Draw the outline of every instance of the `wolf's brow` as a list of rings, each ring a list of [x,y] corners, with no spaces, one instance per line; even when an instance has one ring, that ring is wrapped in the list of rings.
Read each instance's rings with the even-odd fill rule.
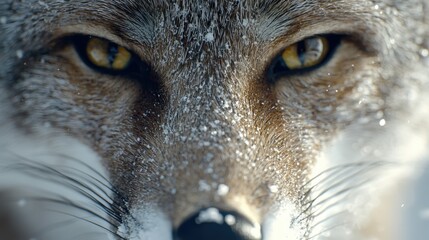
[[[122,37],[126,38],[130,41],[140,43],[150,43],[156,36],[155,30],[158,23],[160,14],[167,8],[163,3],[156,3],[152,1],[143,2],[137,1],[131,1],[129,0],[119,5],[113,4],[111,7],[116,9],[119,13],[117,16],[120,20],[120,24],[112,28],[112,31]],[[311,11],[314,7],[314,1],[304,0],[272,0],[268,1],[260,0],[248,0],[238,4],[238,8],[237,12],[241,12],[242,18],[252,18],[252,14],[256,13],[258,21],[266,21],[259,26],[265,31],[264,37],[269,37],[278,34],[279,28],[283,32],[287,30],[287,25],[298,15],[303,15],[303,13]],[[272,31],[270,35],[266,33]],[[215,8],[211,11],[217,11]],[[234,31],[232,28],[228,30]],[[221,18],[224,16],[217,16]],[[116,21],[110,21],[115,23]]]
[[[243,19],[239,20],[235,18],[230,20],[242,22],[244,18],[254,18],[257,24],[255,28],[257,36],[260,40],[270,40],[275,39],[289,33],[299,32],[303,26],[307,25],[316,24],[323,19],[333,19],[336,17],[330,15],[329,11],[321,10],[322,6],[328,9],[333,7],[332,3],[321,4],[320,1],[312,0],[248,0],[238,4],[236,12],[240,12],[240,14]],[[111,6],[121,13],[118,16],[120,24],[114,28],[115,33],[133,42],[150,44],[156,36],[156,27],[159,26],[160,14],[167,9],[164,3],[158,3],[151,1],[125,1],[125,3]],[[347,17],[338,11],[335,11],[337,17],[342,18]],[[338,1],[339,6],[340,5],[342,1]],[[229,29],[229,31],[234,31],[234,29]],[[210,9],[216,12],[216,9]],[[221,18],[226,16],[217,16]],[[226,28],[221,31],[226,31]]]
[[[150,44],[153,40],[155,36],[156,19],[157,11],[155,6],[151,6],[148,2],[125,1],[121,4],[113,4],[111,9],[116,9],[115,14],[117,19],[112,19],[113,25],[110,27],[114,34],[121,37],[126,39],[131,42],[139,44]]]
[[[249,0],[239,2],[235,11],[239,15],[235,16],[229,16],[220,14],[217,18],[232,18],[225,21],[235,21],[239,25],[232,24],[227,28],[218,30],[234,32],[245,19],[253,21],[255,37],[258,41],[265,42],[270,42],[281,37],[282,41],[296,34],[301,34],[306,35],[302,30],[309,26],[313,29],[319,27],[322,22],[327,22],[336,19],[337,23],[350,22],[358,23],[359,13],[351,12],[349,4],[345,1],[337,0],[335,7],[332,2],[326,2],[314,0]],[[128,0],[122,1],[119,5],[117,1],[105,0],[101,0],[94,3],[92,7],[79,7],[87,10],[95,8],[100,10],[96,11],[91,11],[92,19],[97,25],[102,25],[114,34],[122,38],[126,41],[143,46],[152,46],[156,40],[157,36],[157,32],[163,18],[169,18],[169,13],[164,11],[174,11],[174,1],[168,3],[160,1],[140,1]],[[207,9],[215,14],[219,14],[218,10],[214,9]],[[226,1],[224,6],[219,5],[217,6],[224,9],[227,5]],[[217,21],[212,18],[207,21]],[[177,19],[184,22],[186,19]],[[339,5],[345,5],[343,8]],[[339,11],[334,9],[343,9]],[[242,19],[236,18],[238,16]]]

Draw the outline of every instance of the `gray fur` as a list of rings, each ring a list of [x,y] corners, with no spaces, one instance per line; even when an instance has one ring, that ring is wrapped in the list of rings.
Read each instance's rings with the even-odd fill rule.
[[[14,1],[0,0],[0,90],[4,93],[2,121],[12,124],[24,136],[66,136],[78,140],[96,153],[108,173],[108,183],[114,191],[108,196],[123,209],[113,216],[109,228],[115,234],[125,226],[128,232],[119,234],[126,239],[131,239],[135,227],[148,228],[132,212],[149,203],[161,209],[175,228],[187,216],[200,208],[212,206],[243,211],[247,208],[234,202],[236,197],[243,197],[250,211],[243,214],[262,225],[274,206],[288,200],[300,211],[293,222],[284,224],[300,230],[299,239],[307,239],[317,234],[313,228],[319,220],[310,207],[318,203],[316,191],[307,183],[317,171],[313,169],[321,155],[344,133],[354,132],[357,146],[356,155],[373,139],[384,141],[392,134],[398,142],[387,147],[386,153],[403,144],[398,129],[413,118],[404,131],[414,133],[418,129],[428,129],[427,113],[421,113],[420,105],[428,100],[428,62],[429,34],[427,13],[429,3],[425,0],[396,1],[392,0],[368,1],[347,0],[329,1],[304,0],[240,1],[106,1]],[[152,68],[157,88],[146,88],[148,75],[132,80],[96,73],[84,65],[65,38],[74,34],[93,34],[122,44],[134,52]],[[330,62],[318,70],[269,83],[265,71],[275,56],[285,47],[310,36],[327,33],[348,35]],[[390,160],[375,154],[377,148],[373,144],[364,159],[355,159],[365,166],[373,166],[357,180],[365,180],[378,174],[379,166]],[[219,195],[218,186],[229,186],[229,193]],[[344,166],[351,163],[346,160],[327,164]],[[382,119],[388,122],[386,128],[380,128],[379,124]],[[364,187],[355,190],[352,195],[366,191]],[[394,162],[411,161],[416,159],[395,159]],[[346,203],[341,202],[340,209],[345,210]]]

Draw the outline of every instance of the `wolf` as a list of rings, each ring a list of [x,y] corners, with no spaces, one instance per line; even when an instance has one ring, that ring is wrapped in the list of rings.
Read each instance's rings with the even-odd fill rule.
[[[0,240],[64,240],[68,239],[163,240],[224,239],[229,240],[398,239],[399,201],[428,156],[429,124],[429,2],[425,0],[233,0],[218,1],[174,0],[30,0],[24,1],[0,0]]]

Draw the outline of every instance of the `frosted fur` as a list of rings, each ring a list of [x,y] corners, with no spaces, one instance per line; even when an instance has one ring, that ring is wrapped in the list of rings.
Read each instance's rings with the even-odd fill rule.
[[[62,240],[68,233],[70,238],[142,240],[151,239],[172,240],[172,233],[186,218],[202,208],[210,207],[236,211],[261,226],[265,240],[292,239],[392,239],[389,234],[380,230],[391,227],[388,215],[378,214],[380,202],[392,202],[385,198],[397,184],[412,175],[421,160],[427,158],[429,119],[427,107],[429,86],[427,1],[359,0],[177,1],[100,0],[96,1],[24,1],[0,0],[0,171],[0,199],[12,199],[4,206],[0,203],[0,216],[13,215],[21,224],[6,234],[24,234],[16,240],[33,238]],[[270,80],[267,71],[274,58],[286,47],[313,35],[339,34],[342,40],[329,62],[313,71]],[[137,55],[144,70],[136,76],[109,75],[94,71],[82,61],[72,45],[76,35],[90,35],[103,38],[125,47]],[[34,233],[31,228],[47,229],[32,223],[38,219],[63,222],[63,226]],[[30,212],[16,213],[9,203],[20,205],[37,204]],[[46,213],[42,207],[53,207],[59,214]],[[379,218],[383,224],[377,229],[371,221]],[[40,202],[40,193],[33,193],[36,187],[46,192]],[[24,221],[26,214],[36,218]],[[66,223],[75,219],[76,225]]]

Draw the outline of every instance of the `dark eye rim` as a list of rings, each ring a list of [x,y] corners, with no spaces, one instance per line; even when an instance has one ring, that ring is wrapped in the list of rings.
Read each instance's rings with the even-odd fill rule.
[[[72,43],[75,49],[83,63],[91,69],[99,73],[108,75],[130,77],[138,76],[139,73],[147,72],[151,71],[149,65],[142,61],[140,59],[137,55],[128,49],[127,50],[131,53],[131,57],[130,62],[126,68],[120,70],[110,69],[104,68],[96,65],[90,61],[86,52],[86,48],[88,41],[92,38],[97,38],[111,43],[112,44],[117,44],[107,39],[99,37],[88,35],[76,35],[69,38]]]
[[[108,76],[118,77],[128,82],[134,83],[140,86],[141,91],[148,91],[155,94],[159,94],[162,90],[163,87],[161,83],[159,75],[154,71],[152,66],[145,61],[144,61],[136,54],[128,49],[127,49],[131,54],[130,64],[124,70],[113,70],[97,66],[90,61],[86,52],[86,48],[88,41],[92,38],[97,38],[116,44],[116,43],[102,37],[82,34],[75,34],[63,38],[61,42],[69,46],[73,47],[82,63],[91,70],[96,73]]]
[[[267,69],[267,76],[268,80],[272,83],[276,82],[280,78],[290,76],[300,76],[308,74],[320,68],[325,65],[331,60],[345,35],[335,34],[320,34],[318,35],[311,36],[294,43],[292,44],[297,44],[311,38],[319,37],[323,37],[328,40],[329,48],[327,53],[323,60],[319,63],[314,66],[309,67],[301,69],[296,69],[292,70],[283,65],[284,69],[278,73],[274,72],[274,68],[279,66],[278,65],[281,61],[282,54],[285,49],[291,45],[286,46],[286,47],[281,49],[278,54],[274,57]]]

